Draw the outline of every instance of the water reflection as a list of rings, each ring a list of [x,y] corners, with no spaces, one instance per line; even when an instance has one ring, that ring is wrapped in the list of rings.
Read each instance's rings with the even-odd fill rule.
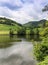
[[[12,45],[12,42],[21,42],[23,40],[31,41],[32,40],[37,41],[41,40],[40,39],[38,35],[27,35],[23,36],[17,35],[12,36],[6,35],[0,35],[0,48],[4,48],[8,47]]]
[[[15,36],[1,35],[0,38],[0,65],[36,65],[36,60],[34,58],[33,50],[33,46],[32,42],[29,42],[29,40],[33,39],[33,36],[19,36],[15,35]],[[28,40],[28,41],[27,42],[27,40]]]
[[[34,40],[34,35],[27,35],[25,36],[28,41],[32,40],[33,38]]]
[[[29,41],[33,40],[36,41],[41,41],[41,40],[40,36],[36,35],[26,35],[25,38]]]
[[[15,36],[4,35],[0,35],[0,48],[4,48],[8,47],[12,45],[12,42],[20,42],[21,41],[20,37],[19,39],[17,35]]]
[[[16,42],[15,44],[15,41],[13,46],[12,44],[12,46],[8,48],[0,49],[0,65],[36,65],[36,62],[33,55],[33,46],[31,42],[27,42],[26,41],[22,42]]]

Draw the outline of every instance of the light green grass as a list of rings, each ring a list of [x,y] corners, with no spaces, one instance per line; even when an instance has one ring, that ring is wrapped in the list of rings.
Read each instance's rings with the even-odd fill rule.
[[[11,28],[13,30],[14,34],[17,34],[17,32],[20,28],[21,30],[21,27],[17,25],[11,26],[13,25],[10,25],[0,24],[0,34],[9,34]]]
[[[13,25],[10,25],[0,24],[0,31],[5,31],[6,29],[6,31],[11,29],[16,30],[20,29],[21,27],[17,25],[11,26]]]
[[[0,31],[0,35],[3,34],[9,34],[9,31]]]

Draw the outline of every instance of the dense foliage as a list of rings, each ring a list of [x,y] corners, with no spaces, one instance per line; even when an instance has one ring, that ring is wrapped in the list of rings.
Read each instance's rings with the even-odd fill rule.
[[[48,65],[48,56],[46,56],[44,60],[44,61],[41,62],[37,64],[39,65]]]
[[[43,58],[48,55],[48,38],[44,38],[42,42],[38,44],[35,45],[35,53],[37,60],[41,61],[45,59]]]
[[[41,62],[37,65],[48,65],[48,22],[47,21],[44,25],[46,26],[38,28],[39,30],[39,34],[42,39],[42,41],[38,43],[36,43],[35,47],[34,47],[36,59]],[[47,59],[43,59],[46,57]]]

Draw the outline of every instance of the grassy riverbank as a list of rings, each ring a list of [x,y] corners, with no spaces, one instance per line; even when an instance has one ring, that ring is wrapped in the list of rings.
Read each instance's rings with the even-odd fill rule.
[[[9,33],[9,31],[0,31],[0,35],[10,34]]]
[[[0,35],[9,35],[10,33],[10,31],[0,31]],[[12,32],[15,34],[17,34],[17,31]]]

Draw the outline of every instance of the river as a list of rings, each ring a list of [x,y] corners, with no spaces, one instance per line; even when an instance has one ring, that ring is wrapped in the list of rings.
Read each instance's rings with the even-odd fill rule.
[[[3,35],[5,36],[1,35],[0,38],[0,65],[36,65],[36,61],[34,57],[33,44],[33,43],[28,40],[26,39],[28,38],[16,36],[11,37],[7,35]],[[30,39],[30,38],[29,37],[29,39]]]

